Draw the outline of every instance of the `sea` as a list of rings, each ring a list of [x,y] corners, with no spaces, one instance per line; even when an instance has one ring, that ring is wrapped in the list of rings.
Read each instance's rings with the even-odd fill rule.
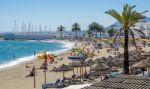
[[[43,41],[45,42],[37,41],[12,41],[6,40],[8,41],[0,41],[0,69],[1,69],[13,66],[23,62],[32,60],[36,57],[34,55],[35,53],[46,52],[50,52],[56,54],[60,54],[67,51],[67,50],[71,49],[74,45],[74,43],[67,42],[63,42],[49,41],[51,42]]]

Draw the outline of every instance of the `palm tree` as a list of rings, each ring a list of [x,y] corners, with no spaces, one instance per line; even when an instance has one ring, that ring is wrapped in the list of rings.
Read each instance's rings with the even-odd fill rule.
[[[81,30],[80,25],[78,23],[74,23],[72,26],[72,32],[75,32],[75,36],[76,40],[78,36],[78,32],[82,31]]]
[[[107,32],[109,35],[109,37],[111,37],[115,35],[117,31],[116,29],[112,28],[111,28],[107,30]]]
[[[87,30],[86,34],[87,32],[88,37],[92,37],[93,35],[91,30],[89,30],[91,29]]]
[[[134,35],[133,30],[136,31],[137,31],[143,34],[144,35],[140,29],[132,29],[135,25],[135,24],[145,18],[145,16],[143,14],[148,11],[144,11],[140,13],[141,12],[137,12],[137,11],[133,9],[137,6],[133,5],[135,6],[131,6],[127,4],[125,4],[123,8],[122,14],[118,13],[116,10],[112,9],[105,12],[107,14],[108,14],[113,17],[120,22],[121,26],[121,27],[120,31],[124,31],[124,36],[125,40],[124,47],[124,64],[123,66],[124,70],[124,74],[129,74],[129,63],[128,56],[129,58],[128,51],[128,39],[129,33],[130,33],[134,42],[135,47],[136,45],[135,39]]]
[[[97,32],[101,33],[100,34],[100,37],[101,39],[102,33],[105,33],[105,28],[101,25],[99,25],[99,29],[98,27]]]
[[[97,37],[97,33],[99,32],[100,33],[100,37],[101,37],[101,33],[105,31],[104,30],[103,26],[96,22],[92,22],[89,26],[89,29],[90,31],[95,33],[95,37]]]
[[[61,38],[63,34],[63,30],[64,32],[65,30],[64,31],[65,27],[61,25],[57,28],[58,32],[60,32],[60,36]]]

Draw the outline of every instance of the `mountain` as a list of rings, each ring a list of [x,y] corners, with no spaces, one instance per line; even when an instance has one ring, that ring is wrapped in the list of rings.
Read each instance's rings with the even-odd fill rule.
[[[116,22],[111,25],[106,28],[110,28],[113,27],[116,28],[120,28],[121,26],[122,25],[118,22]],[[146,17],[146,18],[141,21],[143,22],[150,22],[150,17]]]
[[[146,17],[143,21],[150,22],[150,17]]]

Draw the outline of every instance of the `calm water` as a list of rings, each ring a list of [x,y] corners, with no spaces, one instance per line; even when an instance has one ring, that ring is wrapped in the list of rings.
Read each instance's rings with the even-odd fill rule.
[[[45,51],[53,51],[51,52],[58,50],[64,49],[64,43],[48,42],[39,42],[23,41],[0,41],[0,65],[5,64],[3,63],[8,63],[8,62],[16,60],[18,58],[29,56],[33,55],[34,53],[34,51],[38,53],[38,52]],[[15,55],[15,59],[14,60],[13,55]]]

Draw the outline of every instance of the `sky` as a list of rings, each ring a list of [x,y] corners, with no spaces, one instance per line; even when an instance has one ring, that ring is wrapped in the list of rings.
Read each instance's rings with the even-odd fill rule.
[[[110,16],[104,13],[108,10],[110,9],[114,9],[120,12],[122,11],[122,8],[125,3],[127,3],[131,5],[135,5],[138,7],[134,8],[138,11],[150,10],[150,0],[0,0],[0,32],[11,32],[14,24],[15,19],[18,26],[18,30],[20,30],[23,22],[27,24],[31,24],[35,27],[33,28],[38,28],[41,23],[42,29],[42,31],[45,27],[46,24],[47,28],[48,31],[48,27],[51,30],[57,30],[57,27],[60,25],[64,25],[66,28],[66,30],[70,30],[73,23],[78,22],[81,26],[82,30],[86,30],[88,26],[88,24],[93,22],[94,21],[98,22],[98,23],[103,25],[106,27],[110,25],[115,22],[117,21]],[[145,14],[146,16],[150,17],[150,12],[149,12]]]

